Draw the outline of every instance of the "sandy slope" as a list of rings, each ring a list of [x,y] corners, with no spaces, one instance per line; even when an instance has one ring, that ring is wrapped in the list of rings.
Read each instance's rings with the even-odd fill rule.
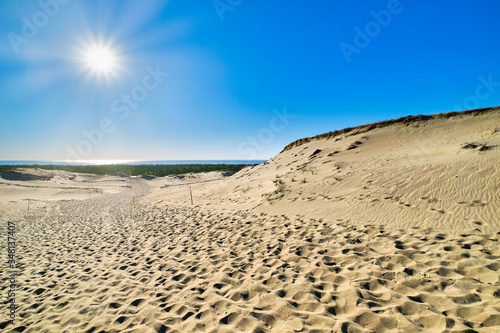
[[[285,151],[263,165],[247,169],[228,179],[219,173],[153,179],[87,176],[56,171],[49,180],[43,173],[30,180],[0,179],[0,206],[3,226],[8,219],[17,225],[19,263],[18,318],[14,326],[7,322],[5,308],[0,312],[0,330],[32,332],[498,332],[500,328],[500,253],[499,192],[500,132],[500,113],[490,112],[484,115],[416,122],[409,125],[396,124],[356,135],[309,142]],[[6,253],[1,252],[2,296],[6,295]],[[488,149],[460,148],[467,142],[487,144]],[[2,233],[0,244],[6,249],[6,238]],[[190,185],[195,205],[191,206]],[[26,199],[31,199],[28,213]]]
[[[456,233],[467,232],[477,229],[491,233],[500,231],[499,215],[500,209],[500,110],[482,115],[414,122],[408,125],[398,124],[351,136],[341,136],[328,140],[313,141],[283,152],[262,165],[246,170],[223,182],[192,186],[196,203],[229,206],[238,209],[247,209],[276,214],[302,215],[332,221],[345,221],[358,226],[373,223],[395,229],[415,226]],[[186,191],[167,195],[171,203],[187,202]],[[489,150],[468,149],[460,148],[466,143],[486,144]],[[165,198],[163,191],[157,194]]]

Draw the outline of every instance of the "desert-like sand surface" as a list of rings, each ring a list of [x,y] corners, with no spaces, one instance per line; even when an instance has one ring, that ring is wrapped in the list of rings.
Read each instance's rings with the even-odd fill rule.
[[[482,112],[404,122],[298,142],[262,165],[249,167],[230,177],[220,172],[154,178],[76,174],[68,172],[20,169],[0,175],[1,262],[2,298],[4,306],[8,290],[7,239],[6,226],[9,221],[16,225],[18,275],[16,296],[17,318],[12,325],[5,306],[0,313],[0,332],[359,332],[500,332],[500,112],[498,108]]]

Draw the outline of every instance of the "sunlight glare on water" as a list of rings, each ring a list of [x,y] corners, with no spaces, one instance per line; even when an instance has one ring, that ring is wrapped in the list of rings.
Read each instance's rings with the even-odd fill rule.
[[[133,160],[119,160],[113,159],[115,160],[79,160],[74,162],[84,164],[98,165],[102,165],[121,164],[126,164],[136,162]]]

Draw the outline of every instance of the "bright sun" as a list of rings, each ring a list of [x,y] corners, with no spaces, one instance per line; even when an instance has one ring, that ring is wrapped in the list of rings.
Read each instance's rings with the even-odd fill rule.
[[[109,73],[116,65],[114,56],[111,51],[104,48],[94,48],[90,50],[86,56],[86,61],[89,67],[94,71],[100,73]]]
[[[85,38],[77,39],[79,45],[75,45],[74,49],[75,55],[74,60],[80,64],[80,70],[85,74],[87,80],[94,80],[101,83],[104,79],[107,83],[111,83],[120,76],[121,72],[126,70],[124,63],[124,56],[118,47],[113,44],[111,40],[106,41],[102,37],[98,38],[93,38],[89,36]]]

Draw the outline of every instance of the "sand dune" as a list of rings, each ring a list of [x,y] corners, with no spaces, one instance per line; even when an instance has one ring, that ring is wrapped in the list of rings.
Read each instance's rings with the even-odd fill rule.
[[[231,177],[216,173],[145,179],[139,177],[89,176],[56,171],[51,178],[24,180],[0,179],[0,206],[3,224],[13,220],[17,227],[20,272],[16,299],[18,317],[14,325],[8,323],[5,310],[0,315],[0,329],[9,332],[496,332],[500,331],[500,174],[500,114],[497,109],[482,113],[430,118],[369,129],[361,133],[311,139],[290,147],[263,165],[247,168]],[[3,282],[6,278],[6,259],[0,263]],[[5,249],[6,237],[2,233],[1,244]],[[189,186],[195,203],[191,205]],[[2,295],[8,288],[2,283]],[[27,212],[27,198],[31,205]]]
[[[473,114],[408,123],[403,122],[357,134],[341,135],[328,139],[316,139],[286,150],[262,165],[246,169],[226,181],[192,187],[196,203],[228,206],[237,209],[248,209],[275,214],[301,214],[334,222],[339,219],[358,226],[373,223],[393,228],[428,227],[457,234],[478,229],[483,232],[495,233],[500,230],[497,216],[500,211],[500,176],[498,168],[500,160],[500,109],[495,109],[475,116]],[[167,197],[170,203],[187,203],[186,191],[177,194],[160,192],[158,196]],[[469,143],[474,143],[476,148],[462,148]],[[479,150],[485,144],[487,150]]]

